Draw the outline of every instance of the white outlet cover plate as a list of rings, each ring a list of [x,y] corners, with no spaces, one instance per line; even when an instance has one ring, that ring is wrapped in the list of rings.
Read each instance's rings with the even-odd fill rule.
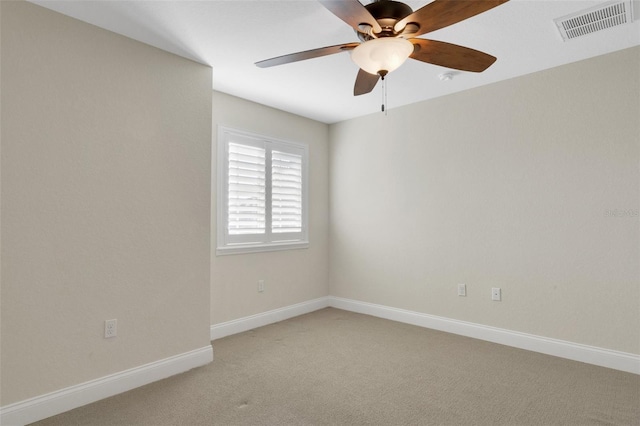
[[[492,300],[497,301],[501,301],[501,289],[499,288],[492,288]]]
[[[105,323],[105,338],[107,338],[116,337],[117,333],[117,319],[114,319],[110,320],[106,320]]]

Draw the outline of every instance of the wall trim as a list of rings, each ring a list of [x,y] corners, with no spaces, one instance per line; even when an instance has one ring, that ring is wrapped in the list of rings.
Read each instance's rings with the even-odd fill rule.
[[[211,326],[211,340],[239,333],[325,308],[330,307],[405,323],[523,349],[640,375],[640,355],[591,346],[494,327],[381,305],[332,296],[328,296],[309,301],[222,323]]]
[[[210,337],[211,341],[224,337],[267,325],[305,314],[328,307],[329,307],[329,296],[308,301],[241,318],[217,324],[212,325],[210,331]]]
[[[281,321],[328,307],[364,314],[496,343],[640,375],[640,355],[622,352],[524,333],[376,304],[332,296],[328,296],[210,326],[211,341],[217,339]],[[5,406],[0,408],[0,424],[21,426],[160,380],[207,364],[213,360],[213,349],[211,345],[202,348],[157,361],[47,394]]]
[[[335,308],[433,329],[532,351],[636,374],[640,374],[640,355],[617,351],[524,333],[447,318],[401,309],[348,299],[330,296],[329,305]]]
[[[209,345],[202,348],[160,360],[97,379],[5,406],[0,409],[0,425],[23,425],[44,419],[99,400],[175,375],[209,363],[213,360],[213,347]]]

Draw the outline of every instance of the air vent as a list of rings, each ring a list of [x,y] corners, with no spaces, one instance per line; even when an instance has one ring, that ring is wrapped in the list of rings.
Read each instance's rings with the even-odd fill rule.
[[[554,20],[564,41],[566,41],[592,33],[597,32],[616,26],[633,22],[631,0],[618,1],[610,2],[563,17]]]

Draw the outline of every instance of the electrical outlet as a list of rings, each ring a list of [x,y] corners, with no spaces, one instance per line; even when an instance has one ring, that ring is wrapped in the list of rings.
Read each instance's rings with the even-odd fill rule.
[[[494,301],[501,301],[501,289],[499,288],[492,288],[492,293],[491,293],[493,302]]]
[[[466,284],[458,284],[457,291],[458,296],[466,296]]]
[[[109,338],[116,337],[117,333],[117,319],[113,319],[109,320],[105,320],[105,332],[104,336],[105,338]]]
[[[264,292],[265,288],[265,285],[264,280],[258,280],[258,292]]]

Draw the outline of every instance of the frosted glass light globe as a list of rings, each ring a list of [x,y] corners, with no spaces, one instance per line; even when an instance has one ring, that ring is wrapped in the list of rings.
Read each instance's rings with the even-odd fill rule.
[[[386,73],[391,72],[401,66],[414,51],[414,45],[409,41],[402,38],[387,37],[377,38],[365,42],[356,47],[351,53],[352,60],[363,70],[371,74],[378,74],[382,72]]]

